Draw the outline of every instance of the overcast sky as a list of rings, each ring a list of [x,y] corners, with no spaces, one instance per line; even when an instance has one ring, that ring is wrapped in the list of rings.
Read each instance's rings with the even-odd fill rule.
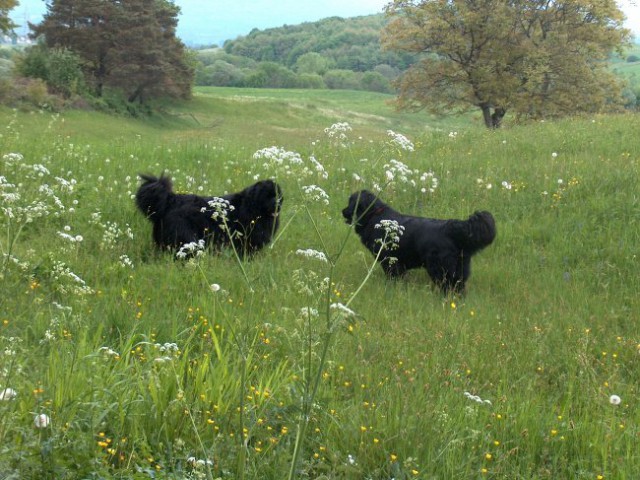
[[[178,30],[179,37],[189,45],[221,44],[226,40],[235,38],[240,35],[246,35],[254,28],[262,29],[309,22],[332,16],[349,17],[381,13],[388,0],[174,0],[181,9]],[[20,5],[12,11],[11,17],[19,24],[24,23],[25,19],[34,23],[38,23],[46,10],[44,0],[20,0]],[[621,0],[618,2],[628,18],[627,25],[640,38],[640,1]],[[23,33],[22,27],[18,32]]]

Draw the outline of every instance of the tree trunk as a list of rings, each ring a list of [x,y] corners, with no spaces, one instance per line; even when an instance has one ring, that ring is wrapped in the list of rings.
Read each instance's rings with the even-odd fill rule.
[[[142,94],[144,87],[142,86],[138,86],[134,92],[128,97],[128,101],[129,103],[133,103],[136,99],[140,99],[140,103],[142,103]]]
[[[483,115],[484,122],[486,127],[492,129],[496,129],[500,127],[502,120],[506,113],[506,110],[502,107],[495,107],[493,113],[491,111],[491,106],[488,104],[481,104],[480,107],[482,111]]]

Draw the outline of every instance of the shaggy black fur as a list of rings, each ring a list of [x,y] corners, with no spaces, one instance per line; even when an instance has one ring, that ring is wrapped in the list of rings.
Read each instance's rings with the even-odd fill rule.
[[[171,179],[163,175],[157,177],[141,174],[142,183],[136,194],[136,205],[153,224],[153,238],[157,246],[163,249],[177,250],[185,244],[202,240],[215,247],[222,245],[232,245],[240,256],[255,253],[270,242],[279,225],[279,215],[283,198],[280,187],[273,180],[261,180],[239,192],[217,197],[204,197],[192,194],[178,194],[173,192]],[[234,208],[228,208],[225,219],[219,214],[220,210],[210,204],[218,198],[226,200]]]
[[[422,267],[426,269],[431,278],[442,290],[445,294],[450,292],[464,293],[465,283],[470,274],[470,261],[473,254],[492,243],[496,235],[495,220],[489,212],[483,211],[474,212],[467,220],[444,220],[405,215],[398,212],[382,201],[371,192],[364,190],[352,194],[349,199],[349,204],[342,212],[346,222],[353,225],[363,244],[376,256],[387,276],[391,278],[400,276],[410,269]],[[405,229],[396,248],[385,248],[380,252],[381,244],[385,236],[385,229],[375,226],[380,224],[381,220],[394,220]]]

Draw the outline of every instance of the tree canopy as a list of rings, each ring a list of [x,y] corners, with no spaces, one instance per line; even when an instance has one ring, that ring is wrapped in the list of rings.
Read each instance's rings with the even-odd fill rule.
[[[538,118],[558,116],[574,113],[599,111],[619,101],[621,85],[613,73],[608,70],[607,59],[615,49],[620,49],[629,38],[629,32],[622,28],[624,17],[614,0],[583,1],[579,0],[395,0],[386,7],[389,21],[383,33],[383,43],[386,48],[396,51],[421,54],[420,60],[406,70],[397,83],[399,89],[398,104],[400,108],[411,109],[425,108],[435,113],[447,113],[479,108],[488,127],[497,127],[508,110],[517,115]]]
[[[0,0],[0,33],[7,33],[11,31],[15,26],[14,21],[13,23],[8,14],[14,8],[18,5],[18,0]]]
[[[129,0],[125,2],[114,0],[53,0],[48,5],[48,10],[40,24],[31,26],[34,37],[42,37],[49,48],[66,48],[80,56],[88,85],[92,86],[95,95],[101,97],[106,86],[123,91],[130,102],[136,101],[143,102],[149,98],[161,96],[185,98],[190,95],[194,71],[187,59],[184,45],[175,35],[179,8],[167,0]]]
[[[254,29],[247,35],[225,42],[224,49],[229,54],[251,58],[257,61],[270,61],[279,63],[289,68],[297,68],[298,59],[310,53],[318,54],[327,60],[330,68],[345,69],[361,72],[369,71],[383,63],[403,70],[416,59],[414,55],[402,52],[382,51],[380,45],[380,33],[385,22],[384,14],[345,18],[331,17],[317,21],[262,30]]]

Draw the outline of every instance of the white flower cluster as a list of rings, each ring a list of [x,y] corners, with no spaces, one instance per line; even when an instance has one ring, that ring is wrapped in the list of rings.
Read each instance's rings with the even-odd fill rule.
[[[8,166],[10,165],[22,163],[22,162],[24,158],[22,154],[18,153],[6,153],[8,154],[4,154],[2,158],[4,163]]]
[[[384,229],[385,235],[383,239],[379,239],[377,243],[381,243],[386,249],[392,250],[398,248],[401,236],[404,234],[405,227],[401,225],[395,220],[383,219],[373,227],[377,229]]]
[[[302,158],[300,154],[296,152],[288,151],[281,147],[273,146],[256,151],[252,156],[256,160],[263,161],[262,168],[275,177],[281,175],[299,178],[306,178],[314,176],[324,179],[328,179],[328,173],[320,162],[313,156],[309,156],[310,167]]]
[[[124,237],[131,239],[134,238],[133,232],[131,228],[127,223],[123,230],[116,222],[106,221],[105,223],[100,225],[103,229],[103,235],[101,245],[104,248],[114,248],[118,242],[120,240]]]
[[[318,310],[313,308],[308,307],[305,307],[301,308],[300,313],[301,318],[305,319],[312,318],[316,318],[320,315],[319,314]]]
[[[465,391],[464,394],[465,397],[477,403],[489,405],[493,405],[491,401],[487,399],[484,400],[478,396]]]
[[[316,171],[323,179],[327,179],[329,175],[328,174],[323,165],[313,156],[313,155],[309,157],[309,161],[313,164]]]
[[[53,264],[51,275],[52,274],[53,279],[57,282],[55,286],[56,290],[63,294],[70,293],[81,296],[94,293],[93,289],[87,285],[85,281],[73,272],[70,269],[65,263],[56,260]]]
[[[326,292],[330,282],[329,277],[322,278],[315,272],[311,270],[301,269],[295,269],[292,274],[292,283],[298,293],[306,296],[313,297],[319,294]]]
[[[116,351],[114,350],[109,347],[104,346],[99,349],[99,353],[108,358],[116,358],[116,359],[120,357],[120,354]]]
[[[422,193],[433,193],[438,186],[438,180],[433,172],[424,172],[420,173],[418,169],[412,169],[401,161],[392,158],[389,163],[384,165],[385,173],[385,179],[387,183],[394,183],[407,184],[415,188],[420,187]],[[379,185],[377,190],[380,190]]]
[[[17,397],[17,393],[14,389],[10,388],[6,388],[0,392],[0,401],[9,401],[14,399]]]
[[[32,165],[23,163],[23,155],[16,153],[9,153],[2,156],[7,175],[15,178],[11,182],[6,175],[0,175],[0,200],[2,213],[14,223],[19,224],[28,224],[39,218],[51,215],[58,217],[67,210],[60,196],[72,193],[76,183],[75,179],[69,180],[59,177],[50,178],[51,183],[41,183],[45,177],[50,176],[50,172],[45,166],[40,164]]]
[[[356,313],[352,310],[343,304],[341,303],[333,303],[330,305],[330,309],[335,311],[346,318],[349,317],[355,317]]]
[[[322,252],[316,250],[310,249],[298,249],[296,252],[297,255],[300,255],[309,258],[315,259],[326,263],[328,260],[325,254]]]
[[[60,188],[60,191],[67,193],[73,193],[74,190],[77,183],[77,180],[74,179],[68,180],[61,177],[55,177],[56,182],[57,181]]]
[[[290,167],[292,165],[302,165],[304,162],[298,153],[286,150],[281,147],[273,146],[258,150],[253,155],[254,160],[262,160],[266,162],[262,164],[265,168],[269,168],[271,166],[277,166]]]
[[[230,203],[230,201],[220,197],[214,197],[207,202],[209,206],[212,210],[211,218],[215,220],[220,220],[225,221],[228,217],[229,212],[235,211],[235,207]]]
[[[70,243],[70,244],[81,243],[84,239],[82,235],[71,235],[69,232],[71,231],[71,227],[67,225],[62,229],[65,231],[59,232],[56,233],[63,239]]]
[[[195,469],[198,469],[206,467],[210,467],[214,465],[213,461],[212,461],[208,459],[196,459],[196,457],[192,456],[188,457],[186,461],[188,465]]]
[[[347,134],[351,132],[352,128],[349,123],[345,122],[338,122],[324,129],[325,134],[329,137],[330,140],[346,148],[346,143],[348,140],[348,136]]]
[[[50,423],[50,419],[48,415],[44,414],[37,414],[34,419],[34,423],[35,427],[40,429],[48,427]]]
[[[176,343],[167,343],[161,344],[154,344],[153,346],[156,350],[160,352],[161,356],[155,358],[153,363],[160,364],[172,361],[176,357],[180,355],[180,349]]]
[[[399,133],[397,133],[392,130],[387,130],[387,135],[391,138],[390,143],[394,146],[400,148],[401,150],[413,152],[415,148],[413,143],[409,139],[403,135]]]
[[[325,205],[329,205],[329,197],[327,193],[320,187],[316,185],[309,185],[305,186],[302,186],[302,191],[304,195],[308,200],[316,202],[321,202],[325,204]]]
[[[183,259],[194,257],[198,258],[204,255],[205,251],[205,242],[202,238],[196,242],[190,242],[182,245],[179,250],[176,254],[176,258]]]
[[[122,267],[127,268],[134,269],[134,265],[131,259],[125,254],[124,254],[119,257],[119,262]]]

